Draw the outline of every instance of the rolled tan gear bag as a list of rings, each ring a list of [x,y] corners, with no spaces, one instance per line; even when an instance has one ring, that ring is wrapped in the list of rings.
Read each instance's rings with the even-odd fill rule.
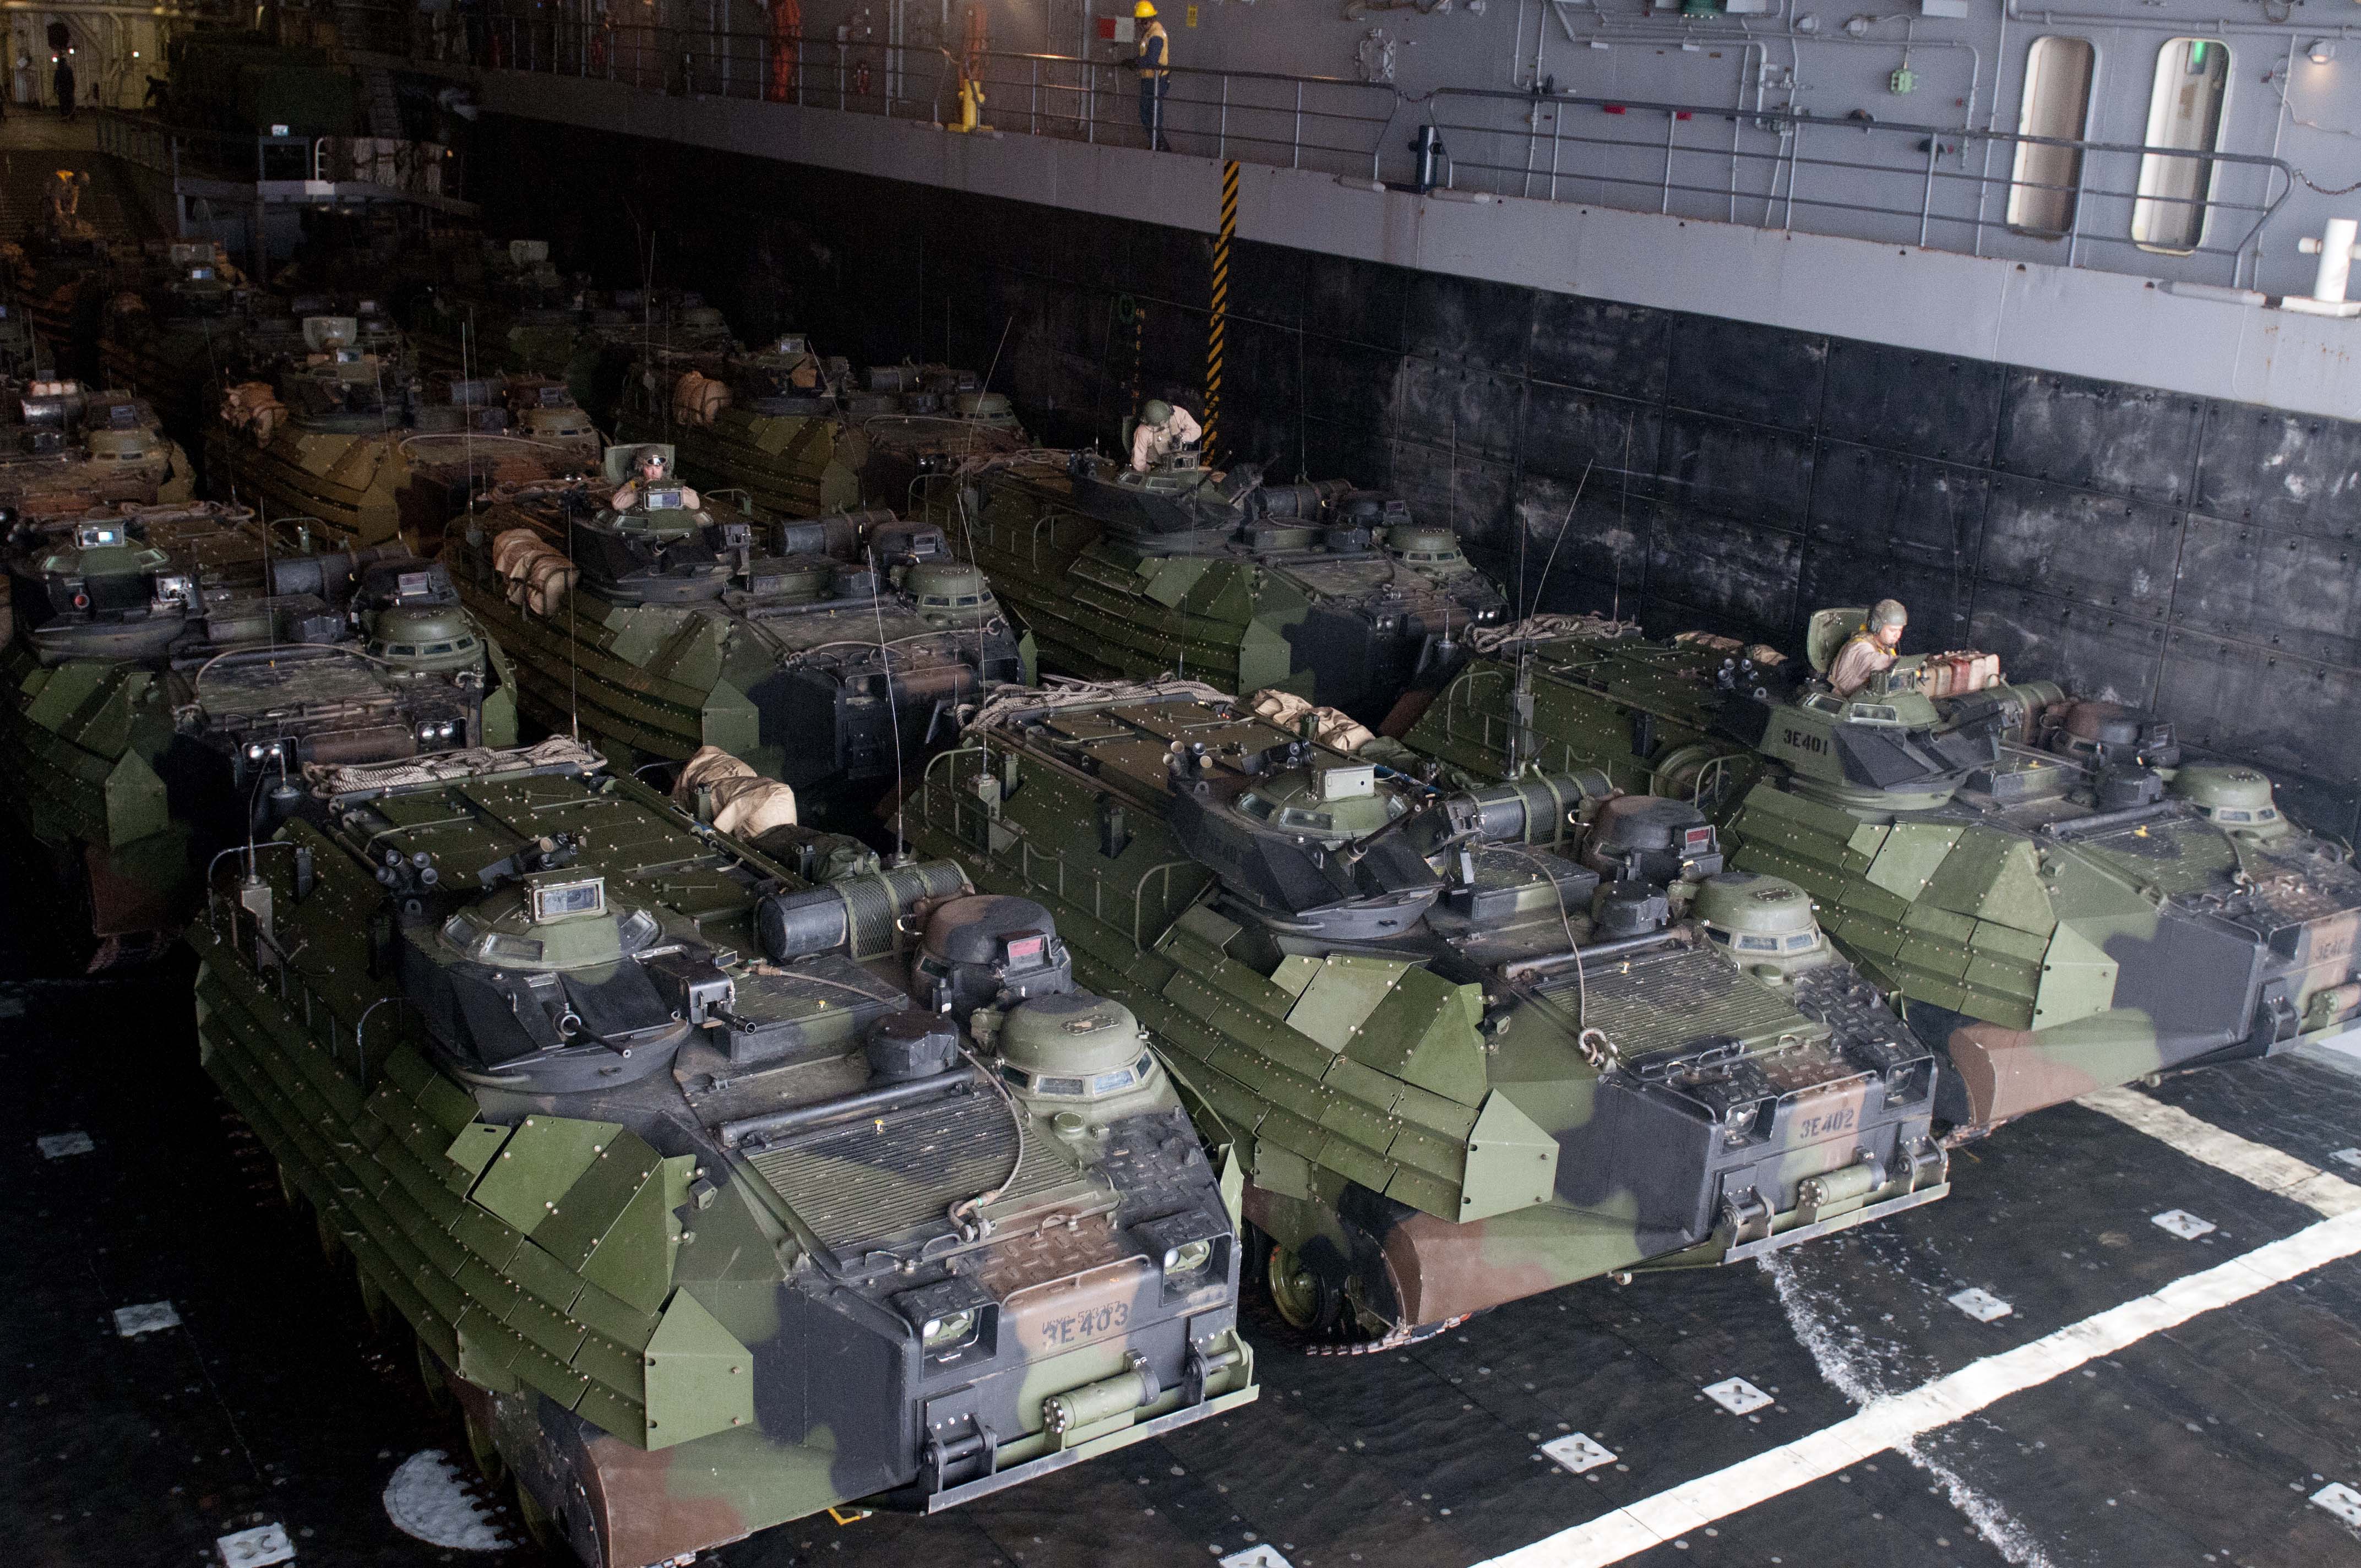
[[[708,745],[700,748],[683,767],[673,789],[675,804],[694,812],[701,790],[710,804],[712,827],[726,834],[751,839],[779,827],[797,825],[798,817],[795,793],[785,783],[758,776],[747,763],[720,748]]]
[[[1250,705],[1254,712],[1274,724],[1299,733],[1304,715],[1313,715],[1317,723],[1315,737],[1321,742],[1349,754],[1376,738],[1373,731],[1333,707],[1314,707],[1307,698],[1275,688],[1265,688],[1253,695]]]

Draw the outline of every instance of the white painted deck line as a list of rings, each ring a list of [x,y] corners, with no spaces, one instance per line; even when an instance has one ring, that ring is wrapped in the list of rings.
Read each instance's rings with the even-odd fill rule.
[[[1901,1442],[1960,1420],[2013,1394],[2034,1387],[2209,1310],[2234,1304],[2361,1250],[2361,1213],[2346,1212],[2089,1318],[2012,1351],[1987,1357],[1905,1394],[1874,1401],[1841,1422],[1494,1559],[1484,1568],[1601,1568],[1872,1458]]]
[[[2361,1210],[2361,1187],[2268,1146],[2243,1138],[2130,1088],[2117,1087],[2084,1096],[2076,1103],[2104,1114],[2160,1140],[2182,1154],[2333,1217]]]
[[[1980,1360],[1907,1393],[1874,1400],[1843,1421],[1481,1563],[1477,1568],[1603,1568],[1861,1463],[2208,1311],[2229,1306],[2361,1251],[2361,1188],[2128,1089],[2086,1097],[2083,1103],[2130,1124],[2185,1154],[2316,1209],[2329,1216],[2288,1237],[2173,1282],[2013,1350]]]

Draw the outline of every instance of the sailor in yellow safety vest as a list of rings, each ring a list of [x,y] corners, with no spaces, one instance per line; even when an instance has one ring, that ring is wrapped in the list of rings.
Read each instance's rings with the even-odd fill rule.
[[[1163,101],[1170,89],[1170,39],[1150,0],[1137,0],[1133,13],[1136,21],[1143,24],[1137,36],[1138,55],[1124,63],[1138,76],[1140,88],[1139,115],[1150,150],[1171,150],[1163,135]]]

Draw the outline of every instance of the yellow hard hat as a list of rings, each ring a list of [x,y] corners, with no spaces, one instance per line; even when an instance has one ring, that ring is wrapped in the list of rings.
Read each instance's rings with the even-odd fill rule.
[[[1133,12],[1135,19],[1146,19],[1154,18],[1158,14],[1154,5],[1149,0],[1137,0]]]

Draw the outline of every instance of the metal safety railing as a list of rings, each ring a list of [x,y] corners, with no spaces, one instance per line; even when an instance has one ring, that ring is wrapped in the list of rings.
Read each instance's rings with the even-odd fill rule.
[[[2114,270],[2155,271],[2170,258],[2195,257],[2228,263],[2228,282],[2240,280],[2262,231],[2296,183],[2290,165],[2276,157],[2090,141],[1771,110],[1708,109],[1692,104],[1443,88],[1425,98],[1423,118],[1453,149],[1452,185],[1490,193],[1603,205],[1784,230],[1796,228],[1976,255],[2001,254]],[[2018,166],[2047,162],[2070,170],[2070,182],[2047,181]],[[2050,159],[2020,159],[2036,148]]]
[[[311,179],[315,155],[313,137],[235,135],[169,125],[149,116],[123,110],[103,109],[95,112],[97,149],[120,160],[173,176],[247,182]]]
[[[433,144],[368,137],[228,133],[167,124],[151,116],[125,110],[95,110],[97,150],[125,162],[170,176],[176,183],[183,178],[261,186],[306,182],[374,185],[430,200],[443,200],[446,150]]]
[[[2007,258],[2236,284],[2249,279],[2266,231],[2296,181],[2290,166],[2279,157],[2070,139],[1775,109],[1762,105],[1679,104],[1537,92],[1444,87],[1415,95],[1385,82],[1271,72],[1173,68],[1157,106],[1164,143],[1177,152],[1330,173],[1347,181],[1413,184],[1423,161],[1411,144],[1422,126],[1443,146],[1425,164],[1450,195],[1571,203]],[[348,40],[424,60],[614,82],[659,94],[774,102],[939,126],[958,123],[965,71],[983,91],[982,126],[994,132],[1144,148],[1148,139],[1139,79],[1118,60],[999,50],[964,58],[917,43],[503,16],[338,8]]]

